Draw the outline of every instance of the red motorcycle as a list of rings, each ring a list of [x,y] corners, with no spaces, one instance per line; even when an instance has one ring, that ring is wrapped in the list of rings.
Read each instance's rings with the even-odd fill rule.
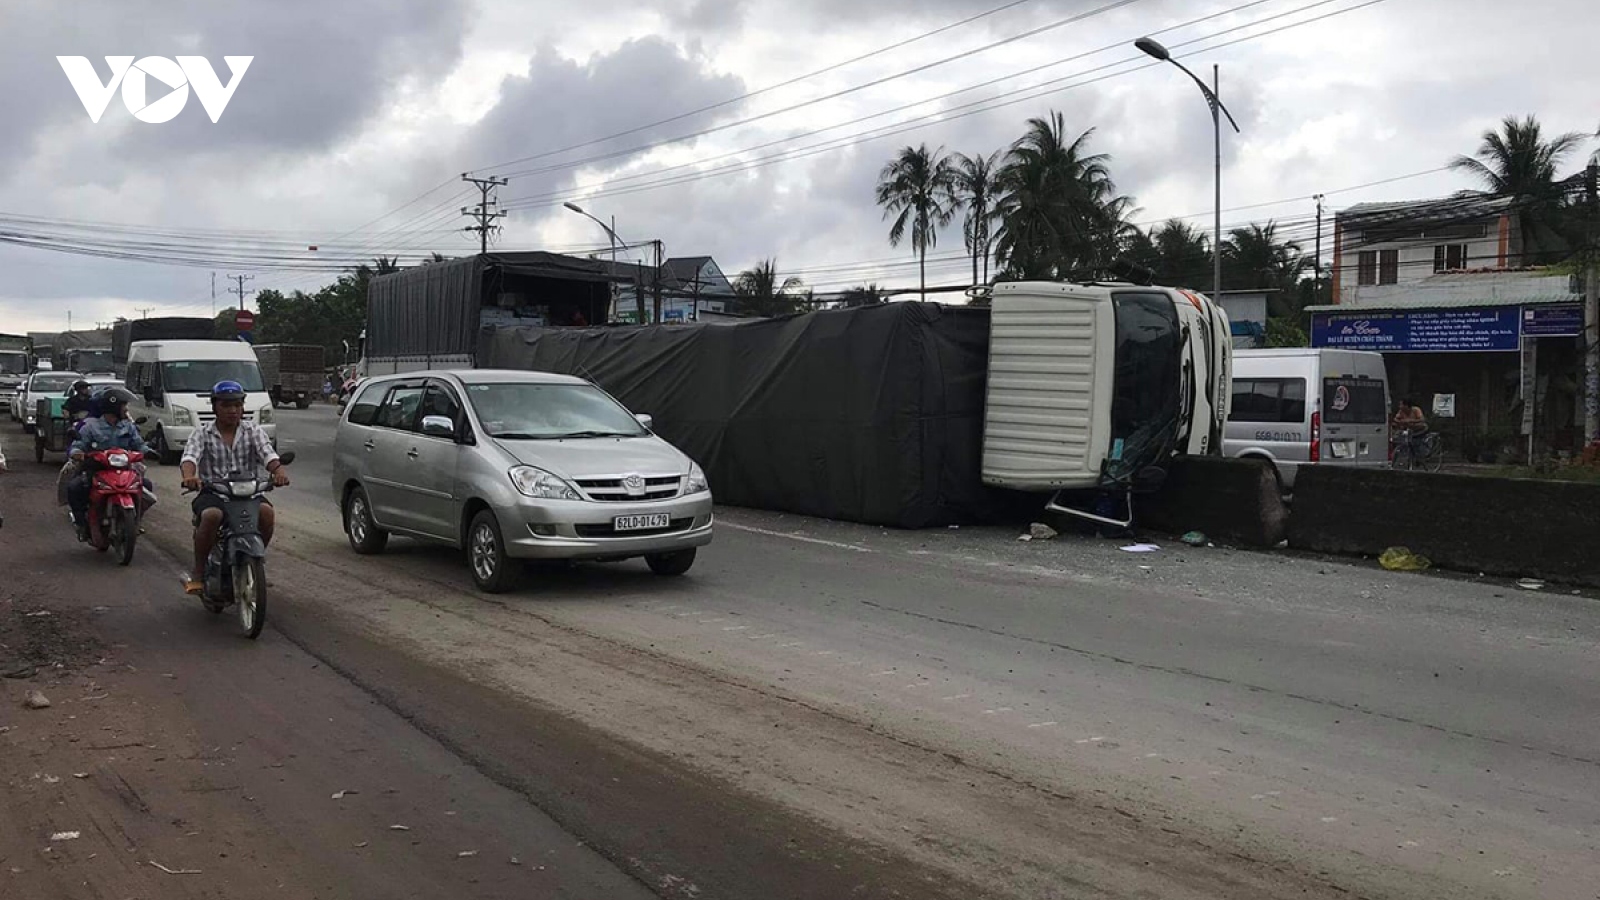
[[[132,560],[143,514],[147,506],[144,478],[136,464],[143,461],[143,455],[137,451],[115,448],[85,453],[85,469],[89,476],[90,486],[87,519],[89,542],[97,551],[113,550],[120,565],[128,565]]]

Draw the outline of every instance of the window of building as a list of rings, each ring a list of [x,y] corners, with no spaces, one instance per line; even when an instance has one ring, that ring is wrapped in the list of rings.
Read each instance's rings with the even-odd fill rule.
[[[1467,267],[1467,244],[1450,244],[1448,245],[1437,245],[1434,249],[1434,272],[1439,272],[1461,270]]]
[[[1398,280],[1398,249],[1379,250],[1378,277],[1378,283],[1382,285],[1396,284]]]
[[[1378,255],[1376,251],[1361,251],[1358,256],[1358,285],[1373,285],[1377,283]]]

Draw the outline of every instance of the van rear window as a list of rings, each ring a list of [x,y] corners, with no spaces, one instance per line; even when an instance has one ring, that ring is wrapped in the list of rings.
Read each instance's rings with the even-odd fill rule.
[[[1387,399],[1385,384],[1382,380],[1357,377],[1323,378],[1323,390],[1322,407],[1324,421],[1330,424],[1383,424],[1387,422]]]
[[[1306,381],[1302,379],[1234,379],[1229,420],[1239,422],[1268,423],[1300,423],[1306,420]]]

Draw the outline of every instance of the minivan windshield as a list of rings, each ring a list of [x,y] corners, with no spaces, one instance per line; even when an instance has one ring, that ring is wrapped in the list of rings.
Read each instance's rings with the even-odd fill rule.
[[[246,392],[260,392],[265,390],[262,375],[255,360],[235,359],[197,360],[174,361],[166,363],[162,366],[163,390],[168,393],[209,394],[216,383],[226,380],[238,381]]]
[[[583,384],[512,383],[483,383],[466,385],[467,398],[489,436],[500,439],[533,440],[566,438],[641,437],[649,433],[634,416],[598,388]]]

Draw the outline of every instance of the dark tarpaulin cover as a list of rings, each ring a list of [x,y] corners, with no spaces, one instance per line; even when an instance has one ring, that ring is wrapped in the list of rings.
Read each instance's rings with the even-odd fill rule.
[[[486,328],[478,353],[479,366],[576,374],[593,380],[635,412],[652,414],[657,432],[704,466],[719,503],[911,529],[988,520],[999,517],[1005,496],[980,484],[980,459],[989,317],[987,310],[955,309],[921,303],[897,303],[720,326],[593,328]]]

